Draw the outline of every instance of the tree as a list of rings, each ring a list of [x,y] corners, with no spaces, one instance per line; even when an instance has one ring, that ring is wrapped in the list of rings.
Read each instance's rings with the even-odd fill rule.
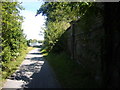
[[[85,14],[88,9],[94,4],[90,2],[89,3],[85,2],[46,2],[39,8],[41,9],[37,10],[37,12],[36,16],[41,13],[43,13],[41,14],[47,17],[46,22],[45,26],[46,24],[46,26],[44,30],[45,36],[45,38],[44,45],[47,46],[49,52],[56,43],[60,37],[70,25],[70,22],[75,21],[76,21]]]
[[[21,16],[20,15],[20,10],[23,10],[22,5],[21,7],[20,3],[16,2],[11,2],[7,1],[9,2],[0,2],[2,5],[2,11],[1,9],[2,13],[1,11],[2,15],[2,23],[1,21],[2,27],[2,38],[1,36],[2,42],[2,54],[1,52],[2,58],[2,62],[6,63],[9,62],[14,59],[19,55],[20,55],[22,50],[26,49],[26,44],[27,46],[25,35],[23,34],[23,30],[21,29],[21,25],[23,21],[23,17]]]

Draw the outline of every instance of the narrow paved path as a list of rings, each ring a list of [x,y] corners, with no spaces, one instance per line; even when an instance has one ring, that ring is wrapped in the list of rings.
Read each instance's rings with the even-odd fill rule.
[[[44,59],[41,53],[39,52],[40,50],[41,49],[37,48],[33,50],[28,53],[25,59],[20,66],[20,67],[12,76],[8,78],[6,83],[4,85],[3,89],[10,88],[60,88],[60,84],[58,82],[54,73],[52,69],[49,65],[47,61],[45,60]]]

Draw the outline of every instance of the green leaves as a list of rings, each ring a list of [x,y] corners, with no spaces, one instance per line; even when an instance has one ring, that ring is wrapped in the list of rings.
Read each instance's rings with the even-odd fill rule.
[[[47,16],[47,20],[50,21],[50,20],[55,21],[53,20],[63,21],[70,22],[76,20],[78,20],[81,15],[83,15],[86,11],[88,8],[92,6],[92,3],[90,2],[46,2],[44,5],[43,4],[39,10],[37,10],[37,15],[41,13],[46,16]]]
[[[88,9],[92,6],[92,3],[90,2],[45,2],[41,7],[38,11],[37,9],[37,13],[36,15],[40,14],[41,13],[43,14],[41,15],[47,16],[46,22],[45,39],[45,46],[49,47],[50,49],[48,50],[51,50],[52,46],[53,47],[60,37],[70,25],[71,20],[72,21],[76,21],[85,14]]]
[[[1,21],[2,25],[2,49],[3,49],[2,52],[2,62],[8,62],[12,60],[10,59],[13,59],[19,55],[16,54],[21,52],[21,50],[25,49],[26,45],[26,41],[25,37],[23,33],[23,30],[21,29],[21,25],[23,21],[23,17],[21,16],[20,15],[20,10],[22,10],[23,9],[19,3],[17,2],[4,2],[0,3],[2,4],[2,23]]]

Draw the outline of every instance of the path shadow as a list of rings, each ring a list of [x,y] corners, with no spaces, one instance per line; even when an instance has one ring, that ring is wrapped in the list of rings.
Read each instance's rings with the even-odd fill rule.
[[[41,62],[37,62],[30,64],[26,65],[22,65],[19,70],[14,73],[9,79],[14,80],[21,80],[25,82],[25,83],[21,85],[21,88],[60,88],[60,86],[57,80],[56,81],[56,76],[54,76],[54,74],[48,64],[47,61],[39,61]]]
[[[32,64],[27,64],[27,63],[20,66],[20,69],[16,71],[13,75],[12,75],[7,79],[14,80],[21,80],[27,83],[30,82],[31,78],[30,79],[31,74],[36,73],[38,73],[43,65],[44,63],[44,58],[39,56],[34,56],[36,57],[27,58],[26,56],[25,60],[33,61],[34,62],[29,62]],[[29,53],[34,55],[38,55],[41,53]]]
[[[25,82],[21,85],[21,88],[58,88],[60,87],[53,73],[52,72],[52,71],[47,63],[42,56],[37,56],[42,53],[30,53],[28,54],[32,54],[36,56],[30,58],[28,57],[25,58],[25,60],[27,63],[21,65],[19,69],[20,70],[18,70],[12,75],[7,79],[13,80],[17,80],[17,81],[21,80]]]
[[[43,57],[34,57],[30,58],[25,58],[25,60],[37,61],[44,61]]]
[[[42,48],[42,45],[38,45],[40,46],[34,46],[32,47],[38,48]]]
[[[47,61],[44,61],[44,63],[41,68],[41,69],[38,73],[34,73],[30,78],[32,78],[30,82],[25,85],[25,88],[60,88],[61,87],[57,80],[56,81],[56,77],[52,70],[53,69],[49,66]]]
[[[39,72],[41,67],[42,67],[44,63],[35,62],[35,63],[27,65],[23,65],[19,68],[21,69],[17,71],[8,79],[15,80],[21,80],[27,82],[28,82],[30,81],[30,77],[28,76],[32,73],[36,73]]]
[[[29,54],[36,55],[40,55],[42,53],[27,53]]]

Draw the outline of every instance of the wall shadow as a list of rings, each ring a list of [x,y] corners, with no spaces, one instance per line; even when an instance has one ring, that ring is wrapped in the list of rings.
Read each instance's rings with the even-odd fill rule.
[[[42,48],[42,45],[38,46],[34,46],[32,47],[38,48]]]
[[[38,55],[45,54],[47,52],[42,52],[38,53],[29,53],[27,54]]]
[[[43,57],[34,57],[30,58],[24,58],[27,60],[38,61],[44,61]]]
[[[49,64],[48,66],[47,61],[45,61],[43,57],[33,57],[31,58],[25,58],[26,60],[30,60],[27,62],[31,61],[30,64],[27,64],[27,63],[20,66],[20,69],[15,72],[15,73],[8,78],[11,80],[16,80],[18,81],[21,80],[25,82],[21,85],[21,88],[59,88],[60,86],[58,83],[58,82],[55,77],[52,71],[51,67],[49,67]],[[30,53],[36,55],[38,54],[39,56],[39,53]]]
[[[40,71],[36,73],[35,73],[29,78],[33,78],[28,82],[30,83],[28,83],[23,87],[26,88],[60,88],[60,86],[57,80],[56,81],[56,77],[55,77],[53,72],[52,71],[51,66],[50,68],[47,62],[48,61],[44,61],[44,64],[42,66]]]
[[[14,73],[14,74],[9,77],[9,79],[14,80],[20,80],[24,81],[28,83],[30,80],[30,76],[32,73],[36,73],[39,72],[44,63],[43,59],[41,58],[43,57],[35,57],[31,58],[26,58],[27,60],[38,61],[43,61],[41,62],[36,62],[29,64],[25,64],[24,66],[24,64],[20,66],[20,69]]]
[[[14,80],[21,80],[27,82],[31,81],[30,80],[30,76],[29,78],[30,74],[38,72],[41,67],[42,67],[43,63],[39,63],[38,62],[31,64],[27,65],[23,65],[21,66],[19,71],[15,72],[9,79]]]

